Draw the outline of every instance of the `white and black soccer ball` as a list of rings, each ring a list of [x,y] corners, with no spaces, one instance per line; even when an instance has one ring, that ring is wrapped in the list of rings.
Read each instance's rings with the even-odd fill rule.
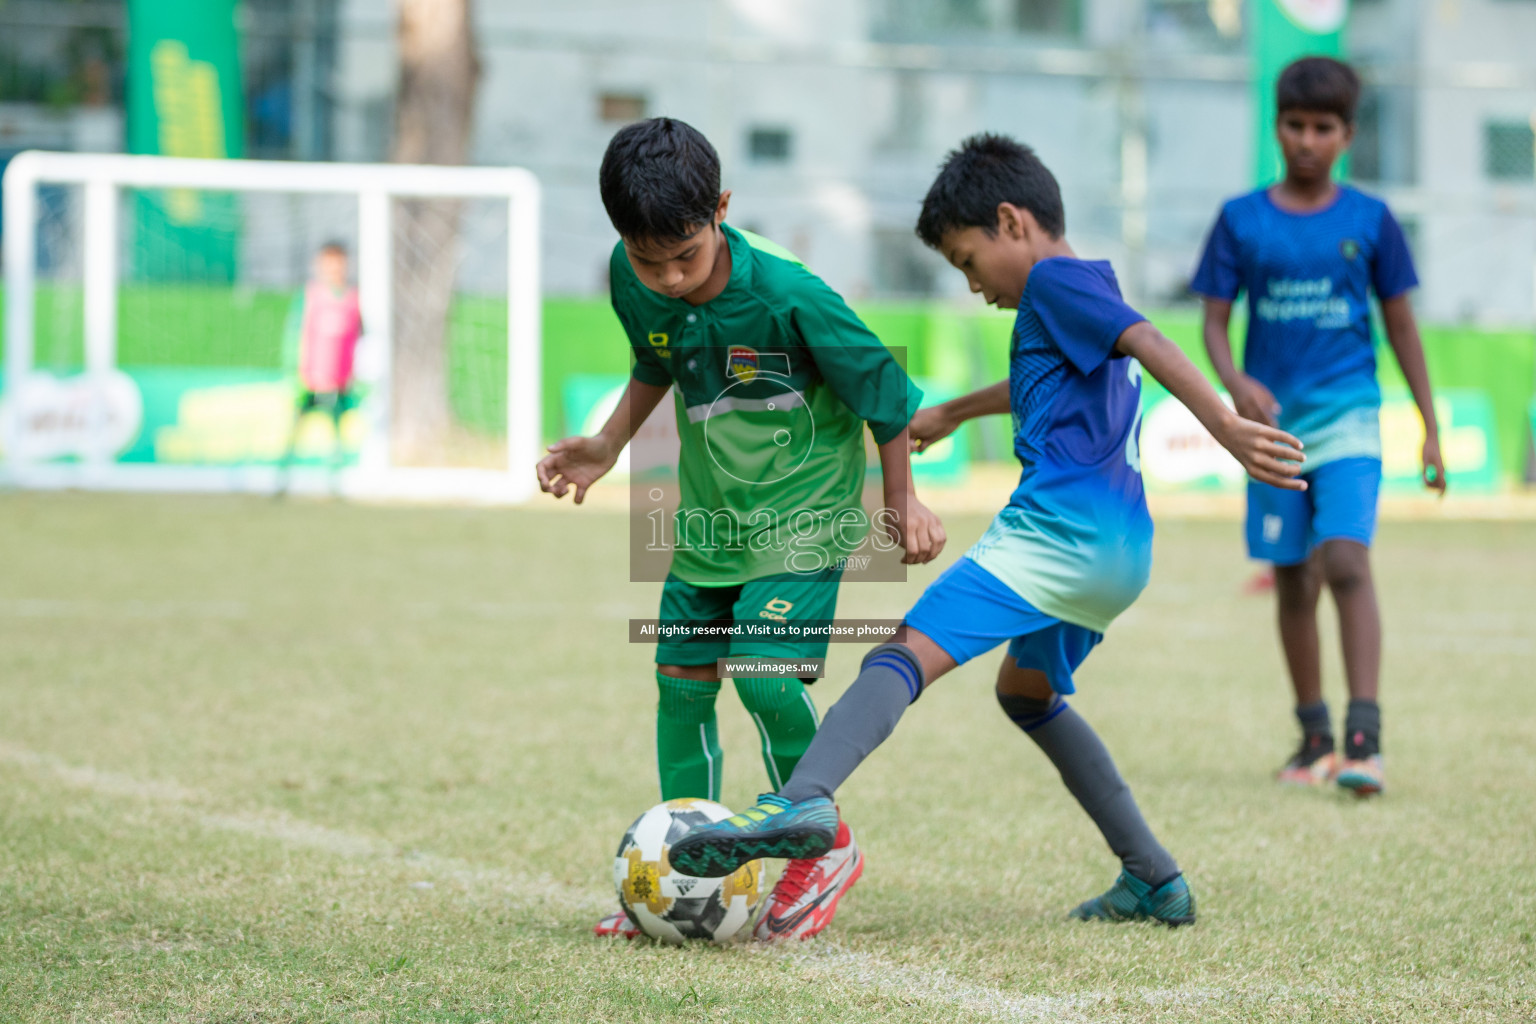
[[[665,942],[680,943],[688,939],[705,939],[720,943],[730,943],[748,924],[759,901],[763,862],[754,860],[723,878],[699,878],[681,873],[669,863],[670,846],[694,826],[724,820],[734,812],[713,801],[692,798],[667,801],[646,811],[629,827],[620,844],[614,862],[614,880],[620,901],[632,919],[646,934]]]

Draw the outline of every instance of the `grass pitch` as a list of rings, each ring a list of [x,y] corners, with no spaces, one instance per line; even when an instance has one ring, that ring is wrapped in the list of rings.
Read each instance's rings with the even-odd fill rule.
[[[1155,827],[1183,864],[1200,900],[1201,923],[1181,930],[1069,923],[1066,908],[1110,883],[1116,865],[1042,757],[997,711],[989,691],[995,657],[957,672],[932,690],[841,795],[870,863],[828,935],[792,948],[672,948],[592,939],[589,925],[612,904],[608,860],[626,824],[655,799],[650,649],[624,643],[625,619],[653,615],[658,587],[626,583],[623,520],[613,512],[413,510],[230,499],[6,495],[0,507],[0,1021],[310,1021],[1515,1021],[1536,1018],[1535,688],[1536,524],[1386,523],[1375,556],[1386,625],[1384,711],[1390,793],[1375,802],[1276,789],[1269,776],[1294,740],[1269,599],[1238,596],[1247,571],[1234,524],[1161,522],[1153,584],[1082,670],[1077,705],[1102,732]],[[754,732],[727,686],[721,702],[727,802],[739,807],[763,785]],[[937,570],[921,569],[909,584],[845,587],[841,615],[899,615]],[[839,644],[814,695],[824,710],[849,679],[863,648]],[[984,526],[975,518],[951,518],[947,565]],[[1328,691],[1337,713],[1344,699],[1331,638]]]

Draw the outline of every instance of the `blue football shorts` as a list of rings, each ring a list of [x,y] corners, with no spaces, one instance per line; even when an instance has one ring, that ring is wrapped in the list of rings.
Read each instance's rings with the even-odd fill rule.
[[[1300,477],[1309,485],[1307,491],[1293,491],[1250,480],[1245,532],[1250,557],[1286,566],[1304,563],[1315,548],[1327,540],[1353,540],[1369,547],[1374,537],[1382,472],[1380,459],[1369,457],[1352,457],[1329,462]]]
[[[1041,612],[969,557],[961,557],[929,586],[905,618],[905,623],[929,637],[960,665],[1008,641],[1007,653],[1021,668],[1045,672],[1052,689],[1061,695],[1076,692],[1072,674],[1104,636],[1087,628],[1067,623]]]

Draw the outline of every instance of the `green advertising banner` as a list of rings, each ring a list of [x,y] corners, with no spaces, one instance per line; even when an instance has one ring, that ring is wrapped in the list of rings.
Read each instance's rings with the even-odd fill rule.
[[[1141,462],[1147,490],[1160,493],[1213,491],[1242,492],[1248,479],[1238,463],[1210,435],[1187,408],[1159,389],[1145,394],[1140,444]],[[1500,490],[1499,447],[1493,404],[1485,392],[1468,389],[1445,389],[1435,395],[1436,415],[1440,422],[1442,454],[1454,494],[1490,494]],[[1423,426],[1416,407],[1407,393],[1385,394],[1380,413],[1383,485],[1390,494],[1412,494],[1424,491],[1420,475]]]
[[[244,127],[235,0],[128,0],[128,141],[130,153],[199,158],[237,158],[243,154]],[[139,192],[134,202],[135,234],[132,272],[139,279],[229,282],[236,276],[240,223],[238,202],[232,194],[177,189]]]
[[[1274,130],[1276,117],[1275,87],[1281,72],[1290,62],[1305,56],[1341,56],[1343,52],[1343,31],[1348,17],[1348,0],[1251,0],[1250,49],[1253,67],[1255,155],[1254,180],[1259,187],[1273,182],[1283,175],[1283,166]],[[1339,162],[1337,170],[1342,173],[1347,156]]]
[[[80,389],[100,384],[85,374],[51,376],[36,388],[25,412],[31,427],[27,435],[32,457],[39,461],[74,461],[99,444],[98,433],[105,432],[113,458],[120,463],[215,467],[273,465],[283,461],[290,442],[294,447],[292,465],[355,466],[368,431],[366,415],[356,406],[341,415],[339,436],[328,413],[313,410],[295,422],[296,395],[293,377],[272,369],[232,368],[138,368],[111,371],[105,398],[105,424],[78,415]]]

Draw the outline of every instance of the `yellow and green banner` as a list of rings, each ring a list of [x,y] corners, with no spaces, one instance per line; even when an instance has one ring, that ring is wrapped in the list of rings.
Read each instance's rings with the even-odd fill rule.
[[[73,462],[105,447],[116,463],[214,467],[274,465],[284,460],[291,440],[295,449],[288,461],[295,465],[355,465],[368,430],[367,418],[356,404],[341,416],[339,436],[328,413],[320,409],[295,420],[296,395],[293,377],[277,369],[248,367],[135,367],[112,370],[109,375],[40,374],[20,413],[29,421],[26,438],[29,462]],[[104,409],[100,422],[79,416],[77,410],[93,399]],[[0,461],[7,454],[0,446]]]
[[[229,158],[243,155],[244,125],[235,0],[128,0],[128,140],[131,153],[197,158]],[[236,276],[240,223],[239,208],[234,195],[181,189],[139,192],[134,203],[135,231],[132,272],[139,279],[228,282]]]
[[[1280,74],[1287,65],[1303,56],[1325,56],[1342,57],[1344,50],[1343,32],[1347,21],[1349,0],[1251,0],[1250,49],[1253,67],[1255,153],[1254,180],[1260,186],[1276,181],[1284,172],[1275,132],[1276,113],[1275,88]]]
[[[1187,408],[1160,389],[1149,389],[1144,401],[1141,447],[1143,476],[1149,491],[1161,493],[1224,491],[1238,493],[1246,488],[1246,476],[1238,462],[1217,443]],[[1444,389],[1435,396],[1435,407],[1441,430],[1441,446],[1449,477],[1458,494],[1489,494],[1501,489],[1499,434],[1494,405],[1485,391],[1471,389]],[[1424,489],[1420,476],[1423,427],[1416,406],[1406,393],[1387,393],[1380,408],[1383,484],[1388,493],[1419,493]]]

